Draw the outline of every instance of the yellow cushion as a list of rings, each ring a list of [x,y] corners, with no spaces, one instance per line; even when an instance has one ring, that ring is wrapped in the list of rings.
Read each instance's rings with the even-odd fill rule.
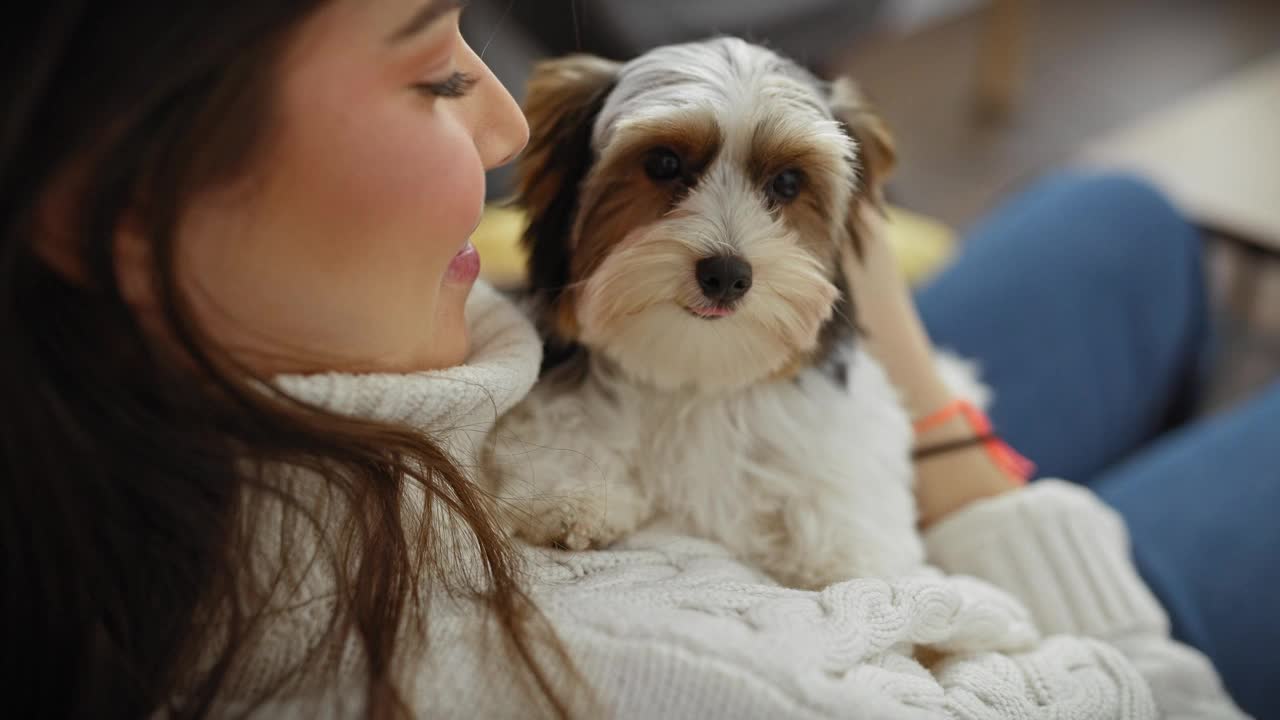
[[[486,280],[497,287],[517,287],[522,284],[525,272],[525,253],[519,241],[526,224],[524,213],[518,210],[498,205],[490,205],[485,208],[481,222],[474,232],[471,239],[481,256],[481,274]]]
[[[938,220],[894,206],[889,206],[886,227],[888,239],[895,251],[904,275],[912,285],[918,285],[943,268],[955,251],[956,239],[954,232],[947,226]]]
[[[954,250],[955,240],[953,232],[940,222],[895,206],[889,206],[887,227],[889,241],[896,250],[903,272],[911,283],[916,284],[926,279],[943,266]],[[486,207],[482,221],[471,239],[482,256],[482,274],[492,284],[499,287],[517,287],[522,284],[525,270],[525,256],[518,240],[526,225],[524,214],[518,210],[497,205]]]

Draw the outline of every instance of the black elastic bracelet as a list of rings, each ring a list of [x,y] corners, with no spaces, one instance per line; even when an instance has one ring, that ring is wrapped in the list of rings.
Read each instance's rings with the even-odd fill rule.
[[[918,448],[913,451],[913,457],[916,461],[955,451],[966,449],[985,444],[997,438],[994,434],[986,433],[959,440],[951,441],[923,448]]]

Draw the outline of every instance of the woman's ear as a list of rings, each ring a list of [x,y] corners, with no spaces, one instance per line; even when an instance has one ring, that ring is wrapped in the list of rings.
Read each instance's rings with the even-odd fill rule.
[[[882,119],[876,113],[855,83],[848,78],[839,78],[831,85],[830,106],[834,115],[857,145],[858,175],[857,199],[861,201],[869,202],[878,209],[883,209],[883,185],[896,163],[896,153],[893,139]]]
[[[587,55],[575,55],[540,63],[535,67],[528,86],[525,110],[530,128],[530,141],[517,163],[518,189],[517,202],[528,213],[529,225],[522,239],[529,256],[527,281],[538,305],[544,332],[557,334],[564,341],[572,341],[571,319],[561,317],[558,306],[561,294],[570,281],[571,234],[578,209],[579,187],[594,162],[591,138],[594,123],[616,79],[619,63]]]
[[[96,278],[85,256],[85,250],[77,240],[78,233],[76,210],[84,181],[84,169],[76,166],[57,177],[41,199],[37,208],[35,251],[38,257],[69,284],[82,287],[88,287],[103,280]],[[151,262],[151,250],[141,231],[136,212],[128,210],[119,221],[112,243],[111,261],[117,287],[126,303],[136,309],[147,309],[155,306],[154,271]]]
[[[153,310],[159,304],[156,296],[154,267],[151,248],[135,222],[126,217],[117,233],[114,246],[114,260],[117,282],[122,296],[127,303],[136,310]]]

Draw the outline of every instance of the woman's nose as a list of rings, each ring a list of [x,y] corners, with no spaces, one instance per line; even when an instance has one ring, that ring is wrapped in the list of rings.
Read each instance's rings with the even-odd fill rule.
[[[491,169],[505,164],[517,156],[529,140],[529,127],[522,111],[516,101],[477,55],[473,60],[480,79],[473,91],[475,97],[471,98],[473,118],[473,139],[486,169]]]

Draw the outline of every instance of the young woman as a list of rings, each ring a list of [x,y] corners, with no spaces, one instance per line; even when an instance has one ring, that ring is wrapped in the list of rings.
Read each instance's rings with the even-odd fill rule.
[[[1205,658],[1168,638],[1167,618],[1130,565],[1123,525],[1086,490],[1051,481],[1018,490],[983,450],[958,451],[920,463],[920,501],[935,564],[989,581],[950,577],[842,584],[820,594],[783,589],[706,542],[644,535],[609,553],[528,553],[503,537],[469,471],[477,441],[535,380],[540,348],[532,328],[512,306],[475,282],[479,262],[466,240],[482,210],[483,172],[519,152],[528,131],[516,106],[458,34],[459,1],[443,0],[120,3],[42,2],[31,24],[9,26],[0,153],[0,332],[6,340],[0,384],[9,418],[2,430],[5,670],[13,705],[56,717],[230,714],[473,717],[558,715],[927,717],[963,711],[982,717],[1029,717],[1050,705],[1058,717],[1238,717]],[[928,364],[929,343],[885,247],[870,247],[857,285],[862,318],[913,409],[923,413],[950,400]],[[986,298],[990,318],[1017,334],[1016,297]],[[911,657],[914,646],[984,648],[924,666]],[[1117,314],[1151,304],[1155,286],[1118,300]],[[1193,293],[1191,241],[1180,241],[1186,275],[1174,292]],[[934,429],[938,440],[969,431],[955,423]],[[1190,342],[1151,351],[1186,358]]]

